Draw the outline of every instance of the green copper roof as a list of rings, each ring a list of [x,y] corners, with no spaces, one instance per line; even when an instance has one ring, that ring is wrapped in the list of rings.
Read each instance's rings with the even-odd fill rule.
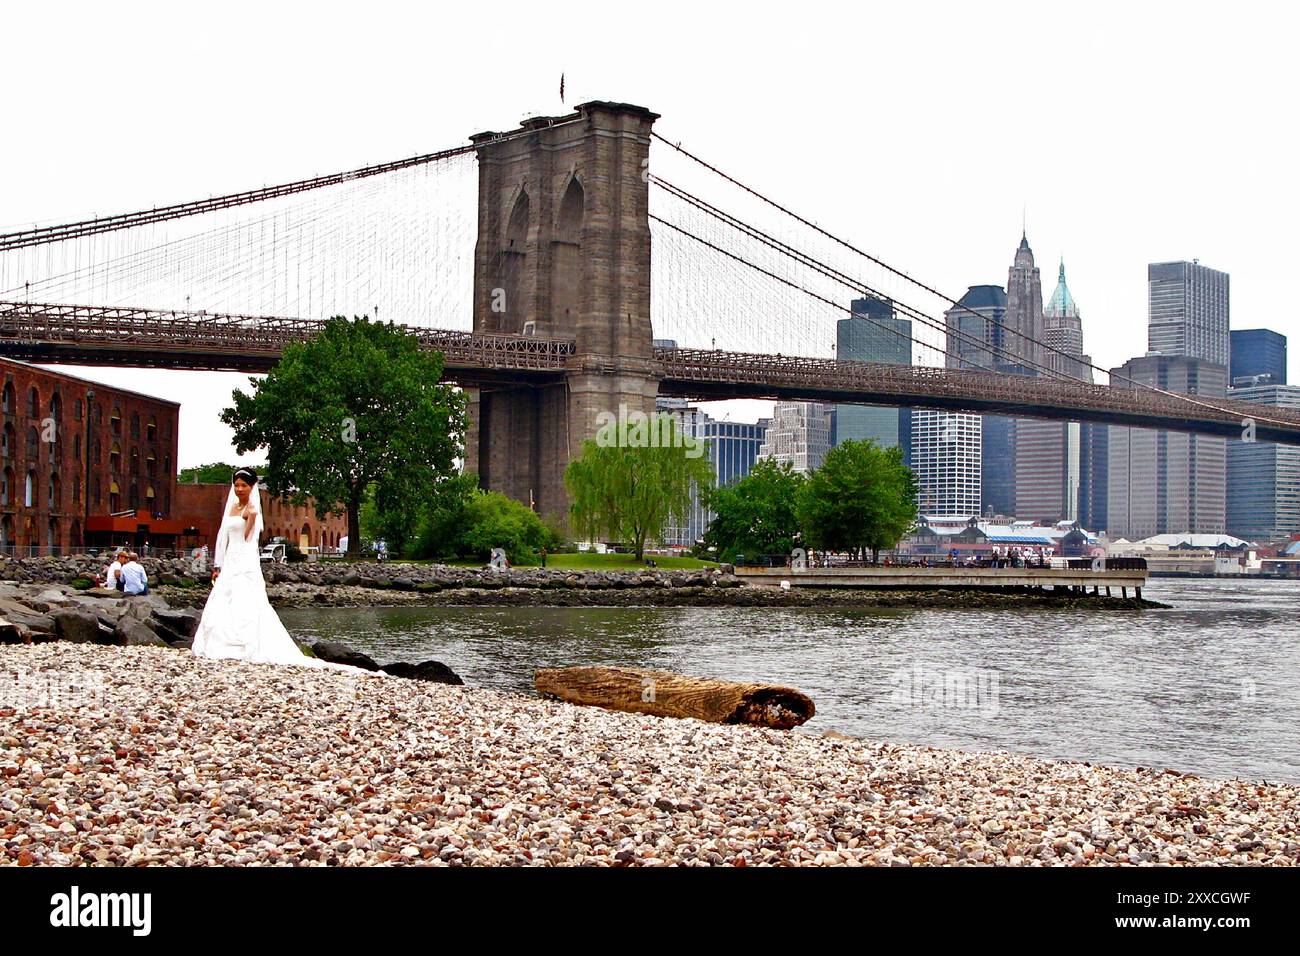
[[[1078,316],[1079,312],[1066,283],[1064,265],[1062,260],[1059,271],[1058,283],[1046,309],[1045,314],[1055,316]]]

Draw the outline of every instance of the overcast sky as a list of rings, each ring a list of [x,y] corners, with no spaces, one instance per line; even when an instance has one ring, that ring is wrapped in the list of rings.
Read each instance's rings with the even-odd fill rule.
[[[527,113],[558,113],[585,99],[628,100],[663,114],[656,129],[900,267],[958,296],[970,284],[1004,284],[1025,215],[1048,297],[1062,256],[1084,319],[1085,347],[1106,368],[1146,349],[1146,263],[1191,257],[1230,273],[1233,328],[1268,327],[1300,339],[1294,291],[1297,248],[1295,8],[1273,4],[1124,3],[756,4],[318,4],[27,4],[6,9],[0,41],[7,77],[5,149],[0,150],[0,230],[153,206],[358,166],[459,144],[473,131],[511,128]],[[244,375],[69,369],[76,373],[182,402],[180,465],[235,457],[217,413]],[[1299,340],[1291,347],[1290,380],[1300,381]],[[566,73],[567,107],[557,99],[560,73]]]

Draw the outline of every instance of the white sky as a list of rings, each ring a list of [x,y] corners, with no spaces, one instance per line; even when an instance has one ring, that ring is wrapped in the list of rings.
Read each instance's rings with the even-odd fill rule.
[[[527,113],[559,113],[588,98],[634,102],[663,114],[656,129],[872,252],[956,296],[977,282],[1004,284],[1027,208],[1028,232],[1050,296],[1060,255],[1084,318],[1085,347],[1104,368],[1146,351],[1146,263],[1190,257],[1231,274],[1233,328],[1268,327],[1292,336],[1289,377],[1300,382],[1300,324],[1294,295],[1297,252],[1295,8],[1275,4],[1137,3],[735,4],[372,4],[27,4],[6,9],[0,29],[7,84],[5,134],[0,156],[0,230],[147,207],[364,165],[462,143],[474,131],[511,128]],[[244,375],[69,369],[76,373],[182,402],[180,465],[235,457],[217,414]],[[567,107],[557,100],[560,72],[567,76]]]

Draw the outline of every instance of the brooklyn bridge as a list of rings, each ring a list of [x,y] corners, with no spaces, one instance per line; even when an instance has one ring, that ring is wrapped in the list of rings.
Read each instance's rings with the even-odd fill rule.
[[[1237,438],[1249,427],[1257,440],[1300,445],[1300,411],[1173,392],[1127,380],[1098,385],[1068,364],[1042,361],[1054,348],[1011,329],[983,366],[952,351],[955,332],[939,314],[957,302],[655,133],[656,113],[626,104],[591,101],[565,116],[531,118],[512,131],[475,134],[467,145],[349,171],[185,203],[0,234],[0,355],[43,363],[266,372],[288,344],[310,337],[331,314],[361,311],[411,327],[425,347],[444,353],[446,379],[469,390],[471,416],[465,459],[485,485],[552,511],[563,505],[562,471],[603,410],[626,407],[651,412],[657,395],[709,400],[748,398],[870,404],[1148,427]],[[823,344],[853,297],[887,295],[918,329],[914,346],[924,364],[902,365],[836,360]],[[1009,363],[1028,374],[1004,374]]]

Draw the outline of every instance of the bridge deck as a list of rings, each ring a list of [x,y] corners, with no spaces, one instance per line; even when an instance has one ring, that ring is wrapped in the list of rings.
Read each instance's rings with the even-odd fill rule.
[[[1152,391],[975,371],[708,350],[656,348],[649,371],[659,378],[659,394],[705,400],[752,398],[884,405],[1157,428],[1239,438],[1252,421],[1256,440],[1300,445],[1300,411],[1226,399],[1179,396]],[[0,355],[39,362],[264,372],[273,367],[286,345],[309,338],[324,324],[318,320],[8,301],[0,303]],[[587,367],[572,339],[413,328],[425,347],[444,352],[446,380],[470,387],[491,387],[561,380],[566,372]]]

